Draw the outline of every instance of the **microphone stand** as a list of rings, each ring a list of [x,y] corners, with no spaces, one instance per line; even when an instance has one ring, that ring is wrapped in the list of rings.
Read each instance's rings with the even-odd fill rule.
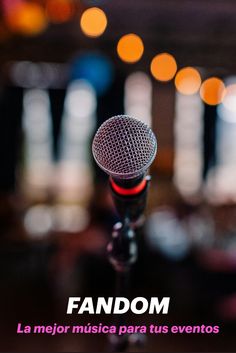
[[[127,297],[129,290],[129,285],[130,271],[132,266],[135,262],[137,258],[137,244],[134,230],[131,226],[131,221],[127,218],[122,222],[124,223],[119,222],[114,225],[112,233],[112,237],[110,242],[107,247],[108,257],[109,261],[113,267],[116,273],[116,297]],[[115,334],[110,336],[111,352],[125,352],[128,347],[129,342],[127,333],[126,335],[119,335]],[[123,314],[114,314],[114,324],[118,327],[125,324],[125,318]]]
[[[145,207],[146,201],[147,190],[151,179],[149,175],[145,177],[147,182],[144,190],[140,194],[135,196],[136,197],[125,198],[113,192],[113,196],[118,212],[121,216],[122,221],[115,224],[113,228],[111,240],[108,245],[107,248],[108,259],[112,266],[116,274],[116,297],[127,297],[129,293],[129,281],[132,265],[137,261],[138,249],[135,230],[139,225],[139,220],[143,213]],[[125,352],[129,345],[129,334],[119,335],[115,334],[109,336],[110,346],[110,352]],[[118,327],[125,324],[125,316],[122,314],[114,314],[114,324]]]

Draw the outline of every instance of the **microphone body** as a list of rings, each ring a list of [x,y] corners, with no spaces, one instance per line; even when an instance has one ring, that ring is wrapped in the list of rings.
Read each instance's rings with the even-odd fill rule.
[[[150,180],[150,176],[142,177],[142,180],[136,185],[127,189],[127,186],[120,187],[114,179],[110,178],[110,186],[114,202],[116,208],[118,213],[122,219],[128,219],[133,223],[137,222],[144,212],[146,204],[147,194],[148,189]]]

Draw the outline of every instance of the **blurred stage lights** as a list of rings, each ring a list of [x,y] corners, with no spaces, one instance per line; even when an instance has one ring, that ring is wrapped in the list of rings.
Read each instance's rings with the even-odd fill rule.
[[[81,29],[86,36],[93,37],[97,37],[101,36],[104,32],[107,26],[107,19],[106,15],[102,9],[96,7],[92,7],[84,11],[81,17],[80,23]]]
[[[47,0],[46,5],[46,12],[48,17],[52,23],[58,24],[63,23],[70,20],[74,14],[75,10],[74,3],[70,0]]]
[[[80,79],[86,80],[92,85],[98,95],[102,95],[108,90],[112,83],[114,78],[114,69],[112,61],[106,56],[98,52],[89,52],[82,54],[75,58],[71,64],[70,73],[70,79],[73,80],[82,80]]]
[[[36,3],[28,2],[19,2],[6,13],[6,22],[8,26],[12,31],[25,35],[33,36],[38,34],[45,30],[47,26],[48,22],[43,7]]]
[[[197,69],[196,69],[192,67],[187,67],[178,71],[175,78],[175,85],[178,92],[185,95],[192,95],[198,92],[199,89],[201,85],[201,77]]]
[[[236,83],[232,84],[230,84],[230,85],[226,87],[225,94],[223,101],[223,104],[225,108],[226,108],[230,111],[234,113],[236,113]]]
[[[74,205],[56,205],[52,207],[42,204],[37,204],[28,209],[24,217],[24,225],[31,238],[36,239],[40,239],[44,237],[48,236],[51,231],[66,232],[71,233],[75,233],[83,231],[88,225],[89,221],[89,215],[87,211],[80,206]]]
[[[40,62],[20,61],[10,62],[9,72],[11,81],[16,85],[20,87],[27,88],[63,88],[68,80],[68,68],[66,64]]]
[[[190,67],[182,68],[176,75],[177,68],[177,64],[174,56],[168,53],[162,53],[155,56],[152,60],[150,66],[150,71],[155,79],[164,82],[171,81],[176,74],[175,81],[176,90],[185,95],[192,95],[198,92],[200,87],[200,96],[205,103],[211,105],[217,105],[223,102],[224,106],[231,111],[236,112],[236,105],[235,101],[236,93],[236,84],[230,85],[226,88],[222,80],[216,77],[209,78],[201,84],[201,77],[197,69]],[[48,23],[48,19],[53,23],[62,23],[71,19],[76,9],[72,0],[45,0],[46,11],[36,2],[29,2],[24,0],[8,1],[4,4],[5,19],[9,29],[17,33],[33,36],[39,34],[46,29]],[[103,10],[97,7],[91,7],[84,11],[81,17],[80,22],[81,29],[86,36],[91,37],[98,37],[102,35],[106,29],[107,25],[107,17]],[[121,37],[117,45],[117,53],[121,60],[128,63],[134,63],[140,60],[144,51],[144,45],[142,39],[134,33],[130,33]]]
[[[202,99],[206,104],[211,105],[216,105],[220,104],[223,100],[225,95],[225,86],[222,80],[216,77],[212,77],[207,79],[202,83],[200,90],[200,95]]]
[[[163,53],[156,55],[152,60],[150,68],[151,72],[155,79],[164,82],[170,81],[175,75],[177,70],[177,66],[175,58],[170,54],[166,53]]]
[[[134,63],[140,60],[142,56],[144,51],[144,47],[142,39],[137,35],[132,33],[131,34],[123,35],[125,36],[121,37],[117,45],[117,51],[118,55],[122,61],[129,63]]]

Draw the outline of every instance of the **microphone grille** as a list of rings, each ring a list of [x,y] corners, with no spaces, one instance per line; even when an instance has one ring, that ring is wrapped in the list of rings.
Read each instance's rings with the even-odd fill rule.
[[[97,163],[107,174],[120,179],[128,179],[140,176],[149,168],[155,157],[157,149],[157,143],[155,135],[152,131],[146,124],[135,118],[125,115],[118,115],[106,120],[100,127],[94,137],[92,148],[94,158]]]

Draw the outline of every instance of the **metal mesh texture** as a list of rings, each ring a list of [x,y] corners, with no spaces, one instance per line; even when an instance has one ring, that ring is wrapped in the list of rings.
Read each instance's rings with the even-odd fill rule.
[[[103,123],[98,130],[94,138],[92,148],[93,155],[98,165],[107,173],[113,177],[124,179],[134,178],[142,175],[148,169],[155,157],[157,149],[157,142],[154,134],[148,126],[142,122],[132,117],[125,115],[121,115],[117,116],[114,116]]]

